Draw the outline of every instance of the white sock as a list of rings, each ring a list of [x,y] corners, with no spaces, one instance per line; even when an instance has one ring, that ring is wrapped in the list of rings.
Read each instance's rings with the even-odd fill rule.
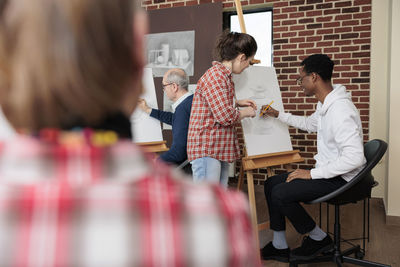
[[[288,245],[286,239],[285,231],[273,231],[273,240],[272,242],[273,246],[277,249],[287,249],[288,247]]]
[[[314,240],[319,241],[323,240],[327,235],[325,232],[316,225],[314,229],[310,232],[309,233],[310,238]]]

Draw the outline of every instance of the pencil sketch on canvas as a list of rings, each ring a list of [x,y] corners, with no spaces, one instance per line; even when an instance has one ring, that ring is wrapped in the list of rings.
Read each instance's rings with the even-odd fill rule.
[[[172,106],[173,102],[167,97],[165,92],[164,91],[163,102],[163,111],[172,112],[174,112],[172,108]],[[196,88],[197,84],[189,84],[188,87],[188,92],[193,95]],[[165,123],[164,122],[162,127],[164,130],[171,129],[172,129],[172,126]]]
[[[264,118],[259,116],[262,105],[267,105],[273,100],[272,107],[279,111],[284,111],[283,107],[280,90],[274,67],[269,67],[251,66],[244,71],[239,75],[234,75],[233,79],[235,84],[236,96],[237,99],[251,99],[255,101],[257,105],[256,117],[252,118],[246,118],[242,120],[242,125],[246,148],[248,156],[260,155],[270,153],[280,152],[293,150],[287,125],[273,118],[269,117]]]
[[[194,72],[194,53],[195,31],[180,31],[178,32],[173,32],[150,34],[146,35],[146,47],[147,63],[146,67],[152,68],[155,77],[162,77],[167,70],[173,68],[181,68],[185,70],[188,76],[192,76]]]
[[[137,107],[131,116],[131,126],[133,141],[137,143],[159,141],[163,140],[160,121],[151,117],[143,111],[138,108]],[[151,107],[158,108],[155,89],[153,76],[151,68],[144,68],[143,79],[144,93],[140,97],[146,100],[147,104]]]

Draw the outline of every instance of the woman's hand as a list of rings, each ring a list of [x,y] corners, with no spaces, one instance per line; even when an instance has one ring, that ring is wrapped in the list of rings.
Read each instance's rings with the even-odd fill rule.
[[[239,110],[240,115],[240,119],[242,119],[248,117],[255,117],[256,115],[256,114],[255,110],[251,107],[248,106],[248,107],[243,108]]]
[[[251,107],[256,110],[257,108],[257,106],[254,100],[248,99],[244,99],[242,100],[238,100],[236,101],[236,105],[239,107]]]

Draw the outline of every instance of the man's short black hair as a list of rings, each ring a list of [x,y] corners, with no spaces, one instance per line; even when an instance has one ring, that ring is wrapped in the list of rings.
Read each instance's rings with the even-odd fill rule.
[[[315,54],[308,57],[301,62],[301,66],[303,66],[303,70],[308,74],[314,72],[316,73],[325,81],[331,80],[334,64],[334,63],[327,55],[323,54]]]

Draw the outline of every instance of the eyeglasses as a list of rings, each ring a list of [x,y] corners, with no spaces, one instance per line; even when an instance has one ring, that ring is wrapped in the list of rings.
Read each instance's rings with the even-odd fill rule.
[[[162,84],[163,91],[164,90],[165,90],[166,87],[175,83],[168,83],[166,84]]]
[[[309,73],[296,79],[296,81],[298,85],[301,85],[304,77],[308,76],[313,73]]]

